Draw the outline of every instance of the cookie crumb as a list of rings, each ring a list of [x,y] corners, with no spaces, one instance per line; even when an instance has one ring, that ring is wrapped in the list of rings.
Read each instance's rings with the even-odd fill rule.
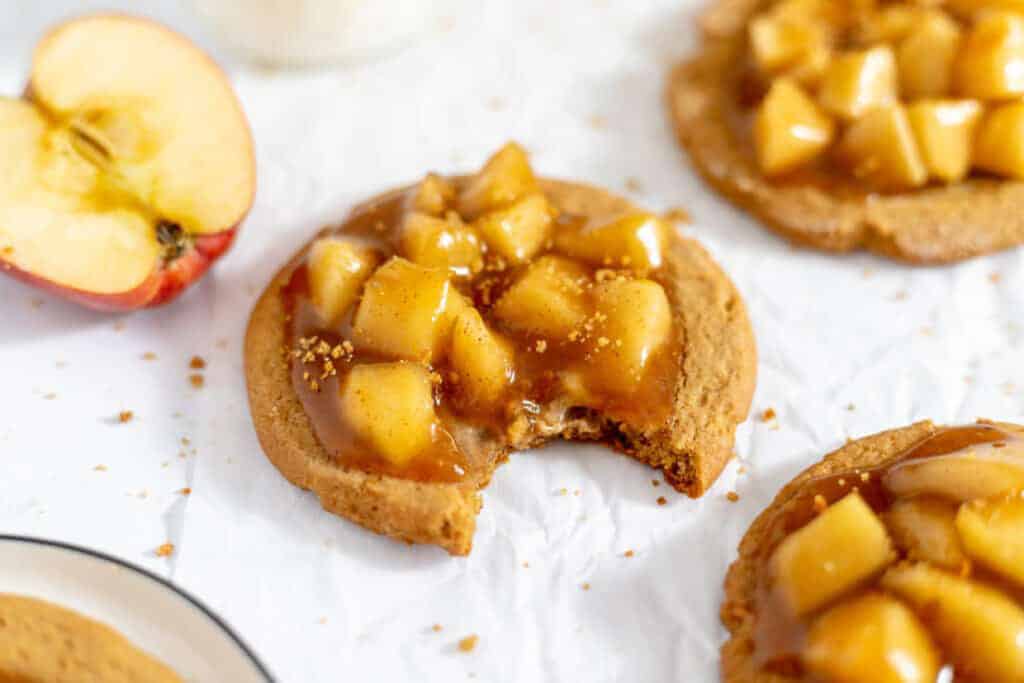
[[[189,368],[196,370],[201,370],[206,368],[206,361],[200,356],[196,355],[191,358],[189,364]]]
[[[189,381],[192,387],[196,389],[200,389],[204,386],[205,382],[203,375],[197,374],[191,374],[189,377]]]
[[[56,393],[52,392],[48,393],[43,396],[44,400],[52,400],[56,399],[57,395]]]
[[[155,550],[155,554],[159,557],[169,557],[174,553],[175,547],[172,543],[164,543]]]
[[[588,122],[591,127],[595,129],[600,130],[605,128],[607,124],[607,118],[601,115],[595,114],[589,117]]]
[[[1001,282],[1002,278],[1002,274],[998,272],[994,272],[989,275],[989,281],[993,284],[997,284]]]
[[[458,647],[459,651],[466,653],[472,652],[478,644],[479,638],[475,633],[462,639],[458,643]]]
[[[734,503],[740,500],[739,494],[735,491],[729,491],[726,495],[727,500]]]
[[[634,551],[630,549],[626,550],[623,554],[623,556],[627,558],[630,558],[634,557]]]
[[[667,499],[663,496],[657,498],[656,502],[659,506],[663,506],[667,504]]]
[[[108,471],[107,465],[99,464],[95,466],[94,465],[93,471],[104,472]]]
[[[323,625],[327,623],[327,617],[325,616],[321,616],[317,621],[318,624]]]
[[[904,301],[908,299],[909,295],[906,290],[899,290],[890,297],[890,300],[895,301]]]
[[[566,496],[568,493],[568,489],[566,488],[561,488],[558,493],[562,496]]]
[[[444,629],[443,628],[440,624],[436,623],[431,627],[432,631],[436,633],[440,632]]]
[[[662,218],[667,221],[682,224],[689,224],[693,221],[691,215],[685,208],[676,206],[678,207],[673,207],[662,213]]]
[[[134,417],[133,411],[129,410],[119,411],[118,417],[118,421],[123,424],[132,421]]]
[[[191,495],[192,491],[191,487],[184,487],[177,492],[181,494],[185,496]]]
[[[770,407],[762,412],[761,418],[762,422],[768,422],[775,419],[777,416],[776,411]]]
[[[659,487],[661,482],[655,479],[652,479],[651,482],[652,486],[655,487]]]
[[[591,586],[588,582],[584,582],[583,584],[582,582],[581,589],[584,591],[589,591],[591,587]]]
[[[627,191],[637,193],[642,193],[644,188],[641,182],[638,178],[630,176],[626,178],[624,185]]]
[[[849,403],[846,407],[847,411],[852,412],[853,412],[857,409],[856,408],[855,404],[851,403]]]
[[[145,361],[153,361],[158,359],[157,355],[152,352],[146,352],[142,354],[141,359]]]

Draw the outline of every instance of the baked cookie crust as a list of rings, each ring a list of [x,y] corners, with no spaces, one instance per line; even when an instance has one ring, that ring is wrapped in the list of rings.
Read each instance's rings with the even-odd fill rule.
[[[864,249],[916,265],[954,262],[1024,244],[1024,182],[973,177],[954,185],[886,195],[869,193],[858,182],[837,177],[826,186],[799,181],[775,182],[764,177],[758,169],[752,144],[740,138],[730,121],[738,114],[741,70],[746,60],[746,25],[757,12],[772,4],[772,0],[716,0],[700,21],[703,43],[697,56],[677,66],[669,75],[666,98],[678,139],[705,180],[726,197],[761,220],[769,228],[798,245],[836,252]]]
[[[280,290],[305,253],[305,248],[277,274],[257,303],[249,323],[245,343],[245,364],[252,417],[265,454],[291,483],[314,492],[325,509],[374,531],[408,542],[438,544],[456,556],[470,553],[476,516],[481,507],[480,489],[487,485],[494,468],[511,452],[536,446],[555,438],[598,441],[663,471],[667,480],[680,491],[698,497],[713,483],[731,457],[735,427],[747,417],[756,379],[756,355],[753,335],[744,304],[729,279],[698,243],[675,235],[666,259],[666,290],[681,337],[682,368],[675,382],[673,418],[657,430],[642,432],[607,420],[592,411],[563,412],[567,406],[552,405],[539,415],[517,420],[505,439],[475,442],[482,452],[472,460],[490,463],[486,470],[457,483],[424,483],[348,468],[334,461],[320,444],[292,384],[285,349],[285,312]],[[572,213],[600,213],[631,208],[628,202],[597,188],[546,179],[540,183],[547,196],[559,209]],[[390,193],[367,203],[382,202]]]

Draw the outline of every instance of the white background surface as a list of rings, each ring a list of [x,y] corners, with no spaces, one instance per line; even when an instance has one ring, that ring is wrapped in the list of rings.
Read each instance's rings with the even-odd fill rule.
[[[786,480],[846,439],[927,417],[940,421],[1024,418],[1024,249],[948,268],[912,269],[865,255],[832,257],[792,249],[719,200],[696,179],[670,133],[661,101],[666,68],[690,49],[693,4],[676,0],[486,1],[417,45],[387,60],[344,70],[308,73],[247,69],[220,52],[208,34],[178,2],[111,3],[165,20],[210,47],[228,65],[253,126],[258,148],[260,190],[236,247],[204,280],[168,308],[116,317],[92,314],[12,282],[0,281],[0,530],[83,543],[147,566],[198,595],[236,627],[282,681],[714,681],[723,631],[717,618],[723,574],[748,523]],[[508,137],[525,143],[539,172],[607,185],[656,210],[685,205],[696,219],[685,231],[704,241],[733,276],[751,310],[761,354],[755,412],[774,407],[778,421],[749,420],[736,437],[739,460],[701,501],[651,485],[652,471],[597,447],[556,446],[512,458],[488,488],[471,558],[454,560],[436,548],[398,545],[321,512],[315,498],[286,484],[260,453],[247,411],[240,343],[250,305],[275,269],[324,222],[340,220],[349,205],[369,194],[415,180],[429,169],[470,171]],[[49,22],[93,3],[7,2],[0,5],[0,89],[19,93],[31,44]],[[208,359],[205,389],[190,388],[187,364],[193,353]],[[471,633],[481,637],[474,653],[459,653],[455,642]],[[152,551],[167,540],[177,549],[164,560]],[[129,408],[137,419],[116,425],[115,414]]]

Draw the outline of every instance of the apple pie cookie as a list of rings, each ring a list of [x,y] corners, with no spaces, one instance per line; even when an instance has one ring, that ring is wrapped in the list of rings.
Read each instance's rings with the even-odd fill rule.
[[[836,251],[864,248],[901,260],[922,264],[951,262],[1024,243],[1024,53],[1024,4],[997,0],[937,0],[933,2],[870,0],[718,0],[704,18],[701,54],[676,68],[669,79],[668,98],[678,137],[705,178],[723,194],[796,243]]]
[[[728,573],[722,617],[732,636],[722,649],[722,679],[728,683],[781,683],[789,681],[917,683],[976,681],[1013,683],[1024,681],[1024,426],[989,422],[942,428],[926,422],[852,441],[797,477],[755,521],[740,544],[739,557]]]
[[[15,683],[162,683],[182,683],[182,679],[168,667],[137,648],[122,635],[111,628],[71,610],[43,600],[17,595],[0,593],[0,681]]]
[[[481,491],[509,452],[529,448],[557,437],[599,441],[663,471],[670,484],[693,496],[703,494],[731,456],[735,428],[747,415],[755,378],[754,340],[745,309],[734,287],[700,245],[681,237],[662,220],[600,190],[577,184],[535,178],[523,149],[509,143],[469,178],[428,175],[420,184],[383,195],[356,208],[340,228],[323,231],[276,276],[255,307],[246,338],[246,368],[252,414],[265,454],[292,483],[315,492],[324,508],[375,531],[408,541],[438,544],[453,554],[469,553]]]

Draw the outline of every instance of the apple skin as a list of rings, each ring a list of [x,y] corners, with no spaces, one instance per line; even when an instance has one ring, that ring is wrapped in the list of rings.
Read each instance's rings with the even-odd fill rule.
[[[196,236],[190,248],[167,265],[161,265],[139,286],[126,292],[111,294],[98,294],[58,284],[16,267],[0,258],[0,271],[36,288],[46,291],[94,310],[105,312],[125,312],[169,303],[191,284],[199,279],[232,245],[244,217],[234,228],[216,234]]]

